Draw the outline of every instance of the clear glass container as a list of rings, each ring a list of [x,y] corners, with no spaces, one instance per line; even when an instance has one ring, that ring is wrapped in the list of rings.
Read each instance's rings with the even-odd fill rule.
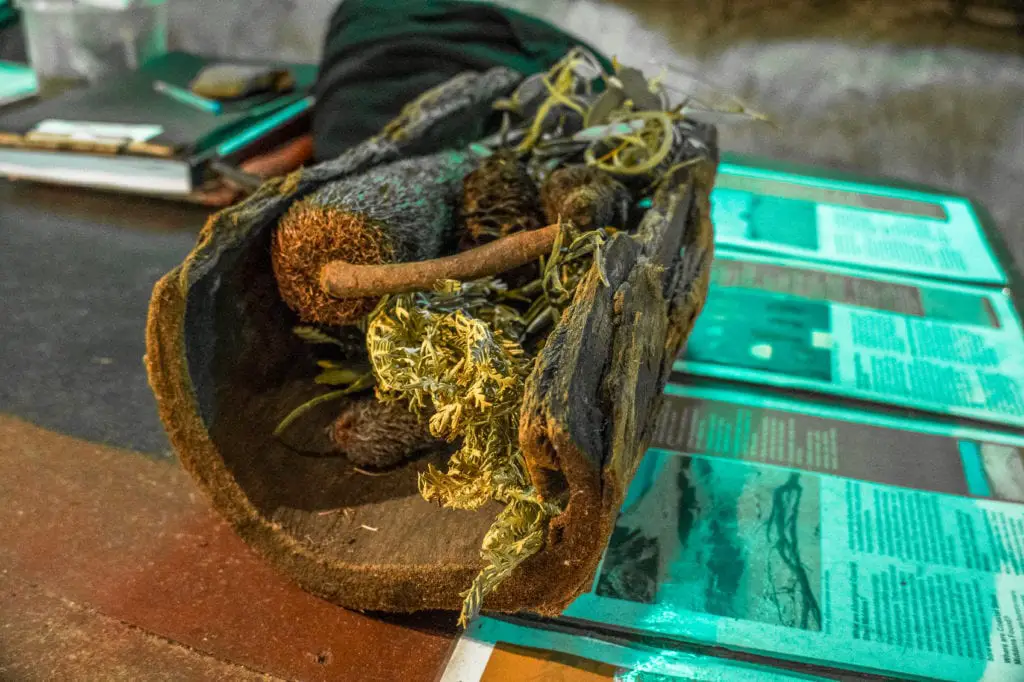
[[[40,90],[44,93],[54,87],[60,88],[75,82],[97,82],[112,73],[126,69],[136,69],[150,59],[166,52],[167,20],[166,0],[16,0],[16,5],[21,11],[30,62],[39,80]]]

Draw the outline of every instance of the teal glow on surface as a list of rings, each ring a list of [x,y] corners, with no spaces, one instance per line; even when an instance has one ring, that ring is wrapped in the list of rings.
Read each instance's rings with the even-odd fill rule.
[[[312,107],[314,103],[314,98],[306,97],[285,107],[279,111],[269,116],[258,124],[246,130],[237,136],[218,145],[217,152],[222,157],[230,154],[262,136],[290,118]]]
[[[969,441],[962,441],[958,443],[969,493],[978,497],[991,497],[991,490],[984,469],[981,452],[977,443]]]
[[[1007,284],[1007,277],[986,238],[981,222],[971,203],[962,197],[897,188],[884,185],[826,179],[731,163],[721,163],[711,199],[716,245],[738,249],[800,258],[809,261],[956,281],[991,284]],[[637,203],[638,208],[645,211],[653,205],[650,197]]]

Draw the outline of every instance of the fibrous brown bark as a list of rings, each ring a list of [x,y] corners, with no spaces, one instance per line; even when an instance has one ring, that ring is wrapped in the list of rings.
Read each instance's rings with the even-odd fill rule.
[[[335,603],[356,609],[400,611],[460,608],[462,592],[481,568],[479,546],[501,507],[495,503],[474,511],[446,510],[423,500],[416,488],[417,474],[431,464],[442,467],[446,454],[441,448],[374,477],[363,474],[342,457],[324,456],[333,446],[309,444],[302,454],[271,434],[290,409],[327,389],[311,382],[315,367],[308,349],[291,331],[299,319],[281,299],[271,265],[272,228],[289,207],[332,179],[395,160],[410,149],[423,150],[427,136],[466,129],[513,80],[499,71],[476,82],[460,76],[454,95],[431,93],[394,128],[336,160],[269,184],[247,200],[213,217],[186,261],[158,283],[152,300],[147,334],[147,367],[163,421],[186,469],[244,540],[305,589]],[[524,563],[484,603],[486,609],[555,614],[589,586],[627,486],[649,439],[664,381],[705,297],[713,245],[709,203],[715,162],[711,159],[678,170],[661,188],[635,234],[618,232],[601,250],[603,276],[596,266],[586,275],[571,304],[553,329],[530,377],[521,415],[520,440],[531,478],[545,496],[563,501],[565,511],[550,521],[544,548]],[[329,424],[338,416],[337,407],[310,415],[309,432],[327,437]],[[714,130],[695,128],[705,148],[715,150]],[[466,143],[446,137],[448,147]]]

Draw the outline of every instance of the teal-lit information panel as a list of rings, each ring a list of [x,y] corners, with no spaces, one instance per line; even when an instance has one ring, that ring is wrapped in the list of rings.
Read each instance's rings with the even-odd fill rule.
[[[698,642],[808,663],[894,676],[962,682],[1024,680],[1024,505],[906,488],[736,458],[687,454],[654,448],[646,454],[628,492],[591,591],[578,598],[564,614],[569,618],[685,642]],[[916,466],[928,467],[928,453],[919,451]]]
[[[668,384],[651,442],[653,448],[785,467],[920,490],[1024,503],[1024,435],[881,414],[876,412],[790,399],[732,387]]]
[[[1002,291],[877,273],[869,276],[854,270],[754,254],[721,250],[716,257],[709,296],[681,358],[674,365],[675,370],[701,376],[818,392],[1014,426],[1024,426],[1024,336],[1010,300]]]
[[[985,284],[1006,284],[1006,274],[991,250],[971,203],[964,198],[792,174],[723,162],[712,197],[716,242],[723,246],[789,256],[854,267]]]
[[[824,682],[824,678],[709,656],[643,646],[638,644],[614,643],[564,631],[557,631],[483,617],[475,620],[458,642],[441,677],[440,682],[520,682],[531,679],[540,682],[762,682]]]

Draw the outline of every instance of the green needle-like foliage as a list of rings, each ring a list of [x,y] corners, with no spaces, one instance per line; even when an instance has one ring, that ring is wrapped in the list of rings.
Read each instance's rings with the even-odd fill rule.
[[[424,498],[455,509],[476,509],[493,500],[506,504],[485,537],[481,553],[485,566],[465,594],[460,623],[464,625],[479,612],[483,598],[500,584],[519,564],[543,546],[545,520],[560,510],[542,501],[530,483],[518,441],[519,418],[526,378],[533,364],[520,345],[503,331],[472,315],[494,307],[484,305],[479,289],[489,284],[450,282],[446,282],[437,292],[400,295],[383,300],[371,317],[366,338],[380,401],[400,401],[429,423],[431,435],[451,442],[461,439],[461,447],[450,457],[446,472],[431,466],[419,478],[419,489]]]

